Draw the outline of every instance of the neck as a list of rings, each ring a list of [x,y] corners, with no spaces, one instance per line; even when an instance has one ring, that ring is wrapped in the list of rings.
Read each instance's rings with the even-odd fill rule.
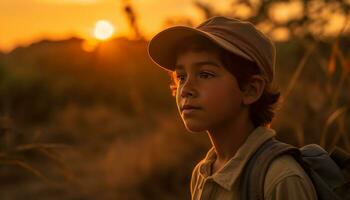
[[[212,130],[208,130],[207,132],[213,146],[214,146],[217,156],[217,163],[225,164],[228,160],[232,158],[240,147],[245,141],[249,135],[254,129],[254,126],[249,117],[249,113],[244,113],[242,117],[236,118],[235,120],[231,121],[226,124],[218,126],[218,128]]]

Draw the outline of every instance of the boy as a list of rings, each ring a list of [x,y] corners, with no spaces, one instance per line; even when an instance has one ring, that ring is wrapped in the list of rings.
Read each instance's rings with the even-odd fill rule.
[[[187,130],[191,132],[197,132],[206,131],[213,146],[208,152],[205,158],[197,164],[193,171],[191,181],[191,196],[193,200],[202,199],[241,199],[241,179],[244,168],[249,159],[264,142],[275,136],[275,131],[269,127],[274,115],[273,109],[279,98],[280,93],[272,88],[275,62],[275,48],[270,39],[254,27],[251,23],[223,17],[213,17],[194,28],[179,26],[169,28],[157,34],[151,41],[149,47],[149,55],[159,66],[171,72],[173,79],[172,88],[176,97],[176,101],[179,112]],[[276,158],[269,167],[264,182],[264,199],[297,200],[316,199],[316,193],[311,181],[299,164],[289,154]]]

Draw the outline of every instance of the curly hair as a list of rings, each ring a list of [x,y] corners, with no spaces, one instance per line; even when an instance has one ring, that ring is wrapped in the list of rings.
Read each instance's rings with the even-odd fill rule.
[[[177,46],[175,47],[174,64],[179,54],[190,51],[209,51],[214,53],[218,53],[220,61],[222,62],[224,68],[230,72],[237,80],[241,92],[247,83],[248,84],[252,76],[262,73],[256,63],[248,60],[235,54],[228,51],[220,47],[208,39],[200,37],[193,36],[184,39],[183,41],[179,42]],[[270,83],[267,83],[261,96],[258,100],[253,103],[249,105],[249,114],[253,124],[256,127],[261,126],[265,126],[271,123],[275,115],[275,110],[276,106],[279,101],[280,97],[280,92],[278,88]],[[170,87],[173,96],[176,96],[177,84],[175,77],[173,72],[168,72],[171,78]]]

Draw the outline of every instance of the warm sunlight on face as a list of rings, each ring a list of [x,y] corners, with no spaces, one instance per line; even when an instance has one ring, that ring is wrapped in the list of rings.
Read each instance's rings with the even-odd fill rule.
[[[103,20],[98,20],[96,24],[94,30],[94,37],[100,40],[106,40],[110,38],[114,33],[114,27],[109,21]]]

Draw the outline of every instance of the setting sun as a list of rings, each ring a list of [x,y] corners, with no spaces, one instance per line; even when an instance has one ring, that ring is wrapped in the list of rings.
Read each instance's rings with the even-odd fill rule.
[[[106,40],[110,38],[114,33],[114,26],[108,21],[104,20],[100,20],[96,22],[94,30],[94,37],[100,40]]]

